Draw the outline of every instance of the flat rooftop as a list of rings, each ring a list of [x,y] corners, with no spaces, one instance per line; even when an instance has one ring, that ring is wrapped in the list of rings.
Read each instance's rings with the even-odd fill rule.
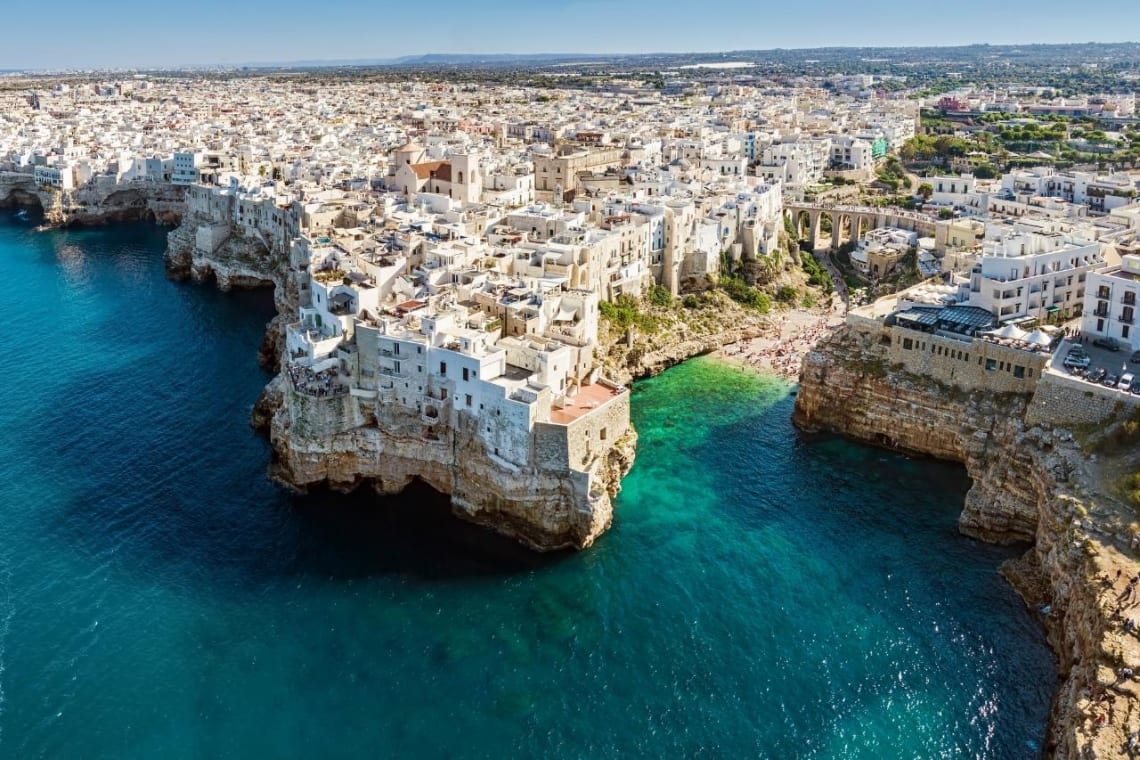
[[[578,419],[619,395],[620,391],[598,383],[582,386],[573,400],[569,400],[566,406],[561,409],[553,408],[551,414],[551,421],[557,424],[568,424]]]

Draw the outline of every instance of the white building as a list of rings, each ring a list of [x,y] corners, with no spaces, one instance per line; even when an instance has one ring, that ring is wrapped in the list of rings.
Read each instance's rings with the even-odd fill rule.
[[[1062,317],[1079,315],[1083,309],[1086,287],[1086,274],[1104,262],[1101,244],[1058,232],[1045,234],[1017,229],[997,229],[987,235],[979,262],[971,269],[969,304],[989,310],[1002,322],[1029,317],[1044,321],[1055,315]]]
[[[203,160],[202,153],[176,152],[173,156],[173,165],[170,182],[176,185],[189,185],[197,183],[200,177],[199,168]]]
[[[1140,285],[1140,255],[1123,255],[1120,267],[1103,271],[1089,273],[1085,294],[1082,330],[1086,335],[1113,338],[1127,346],[1130,351],[1140,350],[1140,336],[1135,328],[1135,323]]]

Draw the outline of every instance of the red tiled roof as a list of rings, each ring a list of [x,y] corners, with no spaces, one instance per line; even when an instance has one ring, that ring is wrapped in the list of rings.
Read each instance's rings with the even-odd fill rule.
[[[417,164],[411,164],[410,167],[420,179],[436,179],[447,182],[451,182],[451,166],[449,162],[445,161],[433,161]]]

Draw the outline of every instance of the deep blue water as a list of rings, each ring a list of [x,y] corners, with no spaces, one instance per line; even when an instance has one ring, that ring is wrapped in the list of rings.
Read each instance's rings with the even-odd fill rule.
[[[248,412],[265,380],[255,353],[273,306],[267,294],[231,294],[163,279],[163,230],[146,226],[39,234],[0,211],[0,275],[3,285],[0,517],[0,758],[408,757],[1023,758],[1036,756],[1056,675],[1042,632],[994,569],[1015,551],[987,546],[958,536],[954,523],[968,484],[960,468],[911,460],[833,439],[801,439],[788,423],[792,400],[782,383],[701,359],[636,386],[634,415],[642,436],[637,466],[625,482],[614,529],[588,552],[541,558],[448,517],[440,500],[424,490],[383,502],[361,497],[288,497],[264,478],[269,447],[248,428]]]

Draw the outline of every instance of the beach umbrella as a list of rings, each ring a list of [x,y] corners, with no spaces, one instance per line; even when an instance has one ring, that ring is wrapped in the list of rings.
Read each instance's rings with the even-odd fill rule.
[[[1008,324],[993,333],[1002,338],[1014,340],[1024,340],[1027,333],[1016,326],[1012,324]]]

